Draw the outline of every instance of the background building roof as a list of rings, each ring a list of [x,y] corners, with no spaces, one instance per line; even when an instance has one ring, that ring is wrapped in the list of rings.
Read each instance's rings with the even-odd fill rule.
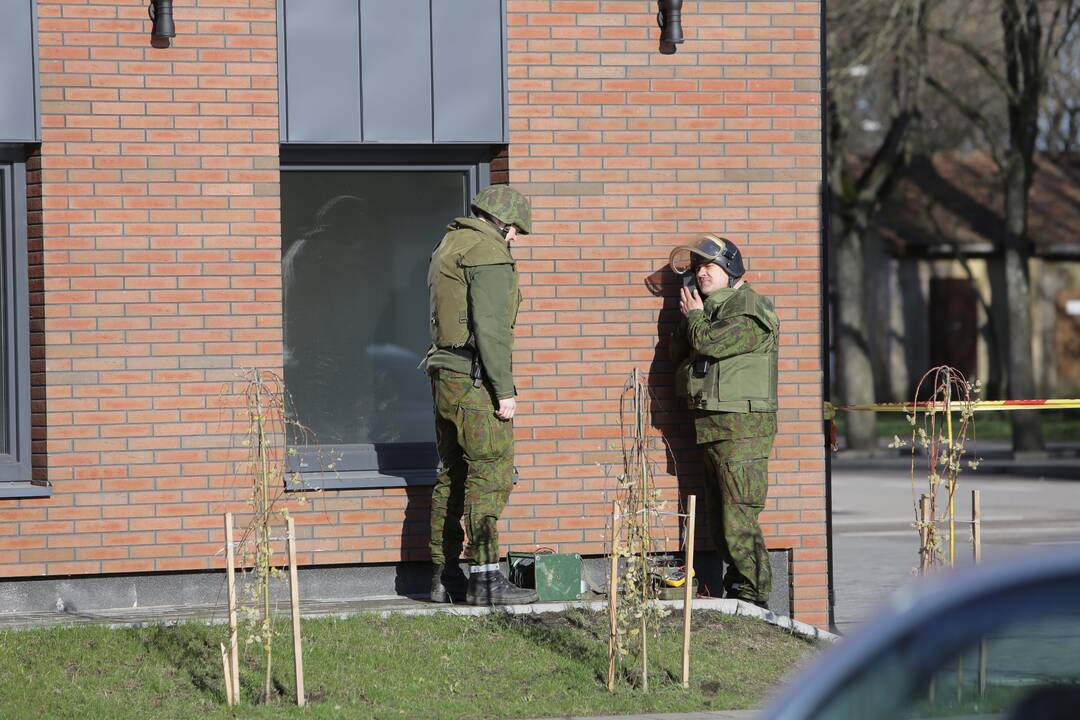
[[[895,254],[950,253],[957,244],[967,253],[988,253],[1000,248],[1004,240],[1003,192],[997,169],[988,153],[943,153],[915,158],[880,212],[876,224],[879,233]],[[1039,156],[1030,200],[1029,233],[1036,255],[1080,255],[1080,157],[1072,156],[1060,160]]]

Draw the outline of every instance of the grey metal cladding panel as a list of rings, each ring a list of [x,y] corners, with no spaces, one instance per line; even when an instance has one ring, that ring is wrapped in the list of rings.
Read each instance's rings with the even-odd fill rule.
[[[505,136],[506,109],[504,101],[505,63],[502,0],[432,0],[434,100],[435,142],[480,142],[503,143]]]
[[[288,140],[294,142],[357,142],[361,140],[359,46],[359,22],[357,0],[288,0],[285,6],[285,51],[287,119]]]
[[[431,64],[430,0],[360,0],[361,61],[363,106],[363,138],[365,143],[432,143]]]
[[[0,0],[0,141],[19,141],[32,142],[37,139],[34,70],[34,52],[32,14],[33,10],[32,0]]]

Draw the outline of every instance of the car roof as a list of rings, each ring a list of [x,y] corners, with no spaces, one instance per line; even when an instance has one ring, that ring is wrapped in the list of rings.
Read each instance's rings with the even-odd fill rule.
[[[1044,614],[1047,606],[1065,606],[1080,610],[1080,553],[1055,551],[1024,554],[973,568],[941,572],[915,582],[892,596],[885,611],[867,621],[860,629],[845,638],[784,687],[759,717],[765,720],[795,720],[809,717],[832,695],[893,649],[919,647],[930,653],[947,650],[965,639],[975,640],[986,630],[1014,617]],[[947,646],[939,639],[943,623],[951,623]],[[959,617],[965,618],[960,628],[955,621]]]

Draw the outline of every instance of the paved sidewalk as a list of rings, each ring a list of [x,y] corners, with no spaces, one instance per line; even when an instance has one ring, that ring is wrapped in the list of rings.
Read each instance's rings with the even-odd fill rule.
[[[961,477],[1005,475],[1035,478],[1070,480],[1080,480],[1080,442],[1047,442],[1045,452],[1013,452],[1011,442],[1000,440],[981,440],[973,441],[968,438]],[[875,450],[845,450],[841,439],[841,450],[832,455],[831,460],[833,468],[852,470],[872,470],[895,469],[910,471],[911,457],[910,436],[901,436],[910,445],[903,448],[888,448],[889,439],[879,438],[879,448]],[[917,448],[916,472],[919,477],[925,476],[926,457],[922,449]],[[978,470],[973,472],[965,462],[976,457],[980,459]]]
[[[891,594],[916,582],[918,536],[913,524],[918,494],[926,491],[927,459],[923,453],[917,457],[913,484],[910,449],[880,449],[874,452],[842,451],[832,457],[833,558],[836,629],[848,634],[883,611]],[[957,566],[971,564],[970,527],[972,489],[981,491],[982,556],[987,562],[1018,553],[1038,553],[1054,547],[1080,547],[1080,482],[1080,443],[1049,443],[1045,453],[1013,453],[1009,442],[979,440],[977,452],[969,445],[969,454],[983,459],[976,470],[963,463],[955,502],[956,532],[955,557]],[[947,529],[942,526],[942,542],[948,543]]]

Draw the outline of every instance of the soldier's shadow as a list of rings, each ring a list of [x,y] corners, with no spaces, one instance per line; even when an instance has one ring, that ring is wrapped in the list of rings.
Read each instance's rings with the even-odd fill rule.
[[[430,521],[431,495],[432,487],[427,484],[418,484],[405,487],[405,503],[403,508],[389,509],[385,511],[387,515],[402,513],[400,542],[401,546],[401,561],[395,564],[394,581],[394,590],[397,595],[416,599],[427,600],[430,591],[431,571],[429,547],[431,535]]]
[[[647,378],[652,430],[658,434],[663,446],[664,472],[676,479],[679,498],[679,512],[686,513],[690,494],[696,496],[695,553],[695,568],[699,583],[699,593],[707,595],[712,591],[719,598],[722,593],[722,565],[709,540],[704,492],[704,456],[695,439],[691,414],[682,399],[675,396],[674,383],[676,366],[669,357],[670,338],[682,318],[679,308],[680,279],[665,265],[646,276],[644,283],[652,297],[662,298],[663,303],[657,315],[654,351]],[[680,529],[679,546],[685,548],[685,530]],[[661,448],[654,448],[656,458]]]
[[[650,415],[653,430],[659,433],[665,448],[664,456],[665,460],[664,472],[678,478],[681,502],[685,499],[687,487],[683,486],[683,480],[689,467],[682,467],[684,460],[689,460],[687,450],[694,450],[689,417],[674,394],[674,365],[669,356],[670,337],[681,319],[678,295],[680,285],[677,277],[665,266],[647,275],[645,285],[650,294],[662,300],[662,305],[657,315],[655,341],[647,376]]]

